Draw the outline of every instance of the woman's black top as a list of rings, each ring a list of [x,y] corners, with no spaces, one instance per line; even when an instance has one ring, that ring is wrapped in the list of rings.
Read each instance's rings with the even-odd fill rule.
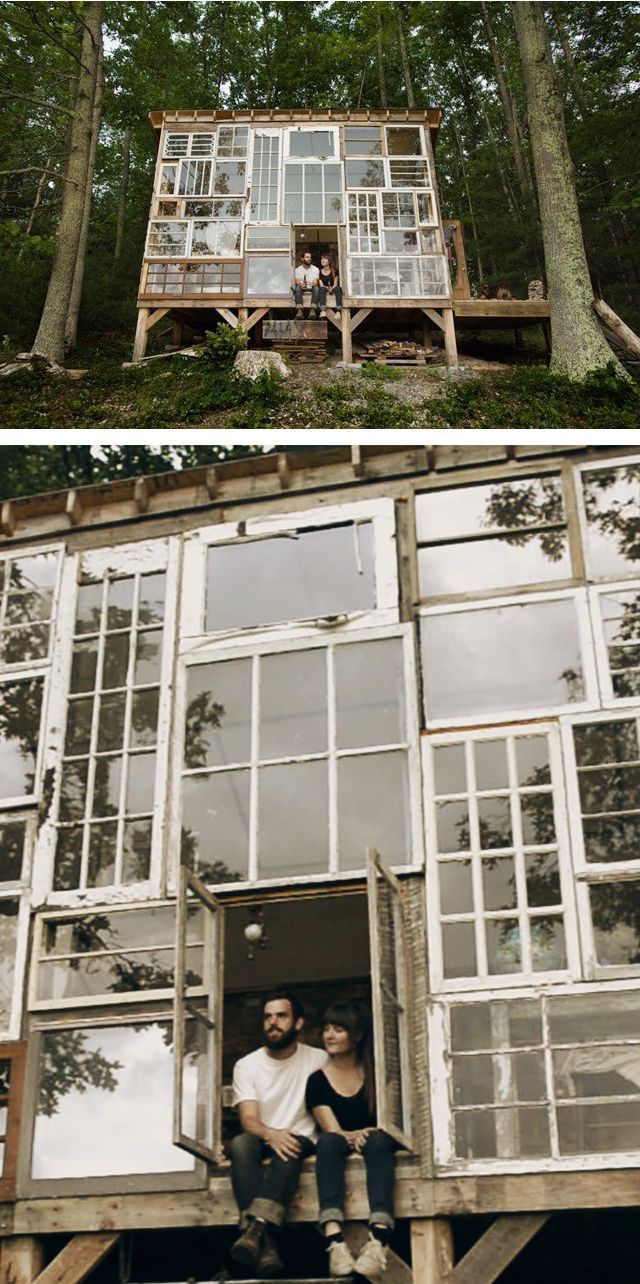
[[[345,1096],[336,1092],[322,1069],[312,1073],[307,1082],[306,1093],[306,1107],[311,1113],[315,1107],[326,1106],[331,1108],[341,1128],[345,1131],[355,1131],[375,1125],[375,1118],[371,1113],[367,1103],[364,1085],[353,1096]]]
[[[334,286],[334,274],[332,270],[326,273],[320,272],[319,279],[319,283],[331,291]]]

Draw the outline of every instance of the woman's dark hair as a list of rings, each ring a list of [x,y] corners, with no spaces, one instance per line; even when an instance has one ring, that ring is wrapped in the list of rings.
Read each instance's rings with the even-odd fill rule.
[[[322,1017],[322,1028],[330,1024],[347,1029],[355,1044],[358,1061],[363,1065],[365,1095],[370,1112],[375,1117],[376,1109],[375,1078],[372,1043],[372,1031],[371,1014],[366,1005],[356,1000],[350,1001],[336,1001],[325,1010]]]

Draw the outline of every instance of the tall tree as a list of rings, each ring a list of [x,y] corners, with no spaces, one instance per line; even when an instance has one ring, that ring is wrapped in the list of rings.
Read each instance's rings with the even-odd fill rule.
[[[73,281],[65,327],[65,348],[67,352],[76,347],[78,324],[85,272],[93,187],[97,147],[101,124],[104,87],[104,73],[102,39],[100,34],[100,45],[96,67],[93,92],[92,129],[85,184],[83,216]]]
[[[535,0],[521,0],[512,5],[525,83],[531,141],[536,175],[550,307],[552,336],[552,370],[580,380],[614,359],[592,309],[593,293],[585,250],[576,190],[574,169],[568,146],[561,90],[555,71],[542,5]],[[619,372],[624,373],[622,367],[616,362]]]
[[[82,12],[82,37],[79,74],[72,121],[68,159],[65,172],[61,212],[50,279],[41,319],[33,346],[33,352],[59,362],[65,358],[65,329],[73,285],[83,224],[93,128],[93,105],[101,47],[101,0],[89,0]]]

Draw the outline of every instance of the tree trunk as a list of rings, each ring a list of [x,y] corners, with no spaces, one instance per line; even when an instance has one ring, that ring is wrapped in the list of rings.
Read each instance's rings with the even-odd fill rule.
[[[48,169],[51,157],[47,156],[43,171],[39,178],[33,204],[25,230],[25,236],[30,236],[37,210],[40,204],[47,176]]]
[[[383,28],[382,15],[379,6],[376,6],[376,34],[377,56],[380,97],[380,106],[386,110],[388,107],[388,99],[384,61]]]
[[[517,179],[521,194],[526,203],[530,203],[533,196],[530,180],[521,147],[517,118],[517,110],[514,97],[506,82],[497,43],[490,19],[487,4],[481,0],[481,6],[484,25],[492,58],[501,101],[503,108],[507,133],[513,154]]]
[[[122,171],[119,195],[114,256],[116,260],[120,258],[124,236],[126,207],[130,170],[130,154],[131,148],[132,126],[127,126],[124,135],[122,155]]]
[[[46,298],[32,352],[60,362],[64,360],[65,328],[71,295],[82,229],[92,132],[93,86],[101,44],[101,0],[90,0],[84,10],[84,22],[81,51],[81,66],[75,103],[68,162],[66,168],[60,220],[56,240],[56,245]]]
[[[68,352],[76,346],[79,314],[80,310],[86,261],[96,153],[101,124],[104,86],[103,49],[101,39],[95,80],[92,119],[92,133],[85,188],[84,212],[71,294],[65,329],[65,347]]]
[[[414,109],[416,105],[411,76],[402,8],[402,4],[396,1],[395,6],[398,26],[399,40],[402,68],[407,98],[407,104],[410,109]]]
[[[524,76],[530,130],[537,184],[548,289],[553,346],[551,369],[575,379],[582,379],[613,360],[622,376],[623,369],[613,356],[592,310],[593,294],[582,233],[573,166],[568,146],[561,91],[554,69],[542,5],[535,0],[522,0],[512,6]]]
[[[454,117],[453,124],[459,155],[461,170],[466,191],[475,250],[479,284],[484,280],[484,273],[481,259],[480,250],[474,211],[471,196],[470,188],[465,164],[461,138],[458,127]]]

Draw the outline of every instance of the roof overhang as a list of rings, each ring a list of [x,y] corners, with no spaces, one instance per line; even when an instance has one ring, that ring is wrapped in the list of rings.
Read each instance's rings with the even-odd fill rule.
[[[288,109],[206,109],[150,111],[149,120],[154,131],[159,134],[164,125],[174,125],[215,124],[221,122],[233,122],[278,125],[313,122],[324,122],[338,124],[347,122],[382,124],[387,123],[400,124],[407,123],[426,124],[429,128],[433,148],[436,142],[442,116],[441,109],[374,109],[348,110],[292,108]]]

